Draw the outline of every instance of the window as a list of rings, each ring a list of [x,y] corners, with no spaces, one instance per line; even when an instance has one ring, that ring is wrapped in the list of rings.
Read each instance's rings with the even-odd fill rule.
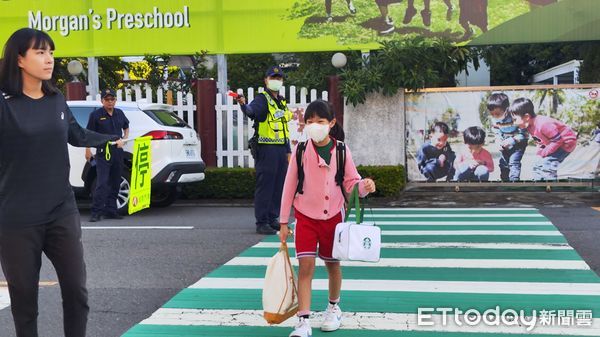
[[[145,110],[144,112],[157,123],[161,125],[175,127],[186,127],[191,128],[186,122],[174,113],[166,110]]]
[[[87,125],[89,118],[90,113],[100,107],[89,106],[85,106],[87,107],[69,107],[72,112],[75,118],[80,125],[85,128]]]

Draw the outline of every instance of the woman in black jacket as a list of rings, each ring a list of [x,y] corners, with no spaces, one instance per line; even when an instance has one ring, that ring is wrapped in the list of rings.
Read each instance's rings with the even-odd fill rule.
[[[54,66],[54,43],[46,33],[26,27],[13,33],[6,43],[0,68],[0,263],[8,284],[12,311],[17,337],[37,337],[38,287],[42,251],[55,267],[60,285],[63,302],[65,337],[84,337],[89,309],[87,301],[86,274],[81,237],[80,218],[69,179],[70,166],[67,143],[77,147],[96,146],[115,140],[120,148],[124,144],[117,136],[103,135],[86,130],[77,123],[64,98],[50,82]]]

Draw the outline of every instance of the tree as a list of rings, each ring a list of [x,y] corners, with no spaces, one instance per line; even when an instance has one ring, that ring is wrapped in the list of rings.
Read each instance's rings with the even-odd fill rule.
[[[227,59],[228,67],[228,81],[229,87],[233,90],[240,88],[246,90],[246,88],[253,87],[264,86],[265,71],[271,66],[276,65],[275,59],[272,54],[253,54],[251,55],[228,55]]]
[[[124,70],[128,65],[118,57],[98,57],[99,84],[100,88],[118,88],[122,82]],[[71,82],[72,78],[67,69],[68,63],[73,60],[77,60],[82,63],[84,69],[87,69],[88,62],[86,58],[60,58],[55,60],[55,66],[53,76],[55,83],[60,90],[64,90],[66,83]],[[87,71],[85,71],[77,77],[81,82],[87,82],[88,78]]]
[[[342,92],[350,103],[355,105],[365,102],[367,94],[380,91],[387,96],[391,96],[397,93],[399,89],[418,90],[422,88],[455,85],[454,77],[461,71],[466,69],[468,64],[472,62],[477,69],[479,57],[477,50],[452,44],[450,41],[442,39],[426,39],[419,37],[415,37],[404,40],[384,42],[380,50],[372,54],[368,61],[360,60],[361,66],[344,70],[342,77]]]
[[[530,85],[533,75],[574,59],[583,60],[583,64],[580,70],[580,83],[600,83],[600,42],[572,42],[568,43],[513,45],[504,45],[485,47],[481,49],[486,63],[491,66],[491,85]]]

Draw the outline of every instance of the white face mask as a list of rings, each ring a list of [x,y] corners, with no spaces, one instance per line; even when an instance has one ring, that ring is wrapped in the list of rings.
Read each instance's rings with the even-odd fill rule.
[[[330,130],[330,128],[328,124],[323,124],[314,123],[306,125],[305,130],[307,134],[313,141],[318,143],[326,139],[326,138],[329,134]]]
[[[283,85],[283,81],[279,80],[268,80],[267,83],[267,87],[272,91],[278,92],[281,88]]]

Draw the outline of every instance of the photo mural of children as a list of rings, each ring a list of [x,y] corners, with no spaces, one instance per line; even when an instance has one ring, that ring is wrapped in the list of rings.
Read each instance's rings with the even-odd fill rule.
[[[515,124],[520,128],[526,128],[531,136],[536,141],[537,147],[536,155],[540,157],[539,161],[533,166],[533,180],[556,180],[558,176],[557,172],[559,166],[571,152],[573,152],[577,144],[577,135],[572,129],[562,122],[551,117],[536,115],[532,101],[526,98],[518,98],[509,106],[508,111],[514,119]]]
[[[459,22],[465,31],[462,39],[465,40],[471,38],[474,33],[470,25],[478,26],[483,32],[487,32],[488,28],[488,16],[487,14],[488,0],[460,0],[459,3],[460,15]]]
[[[422,21],[425,26],[429,27],[431,23],[431,10],[430,4],[431,0],[423,0],[424,8],[421,12]],[[414,0],[408,0],[407,7],[403,21],[403,24],[409,24],[417,13],[417,10],[414,4]],[[443,1],[447,7],[446,20],[449,21],[452,19],[452,14],[453,8],[451,0],[443,0]]]
[[[463,133],[464,142],[467,146],[467,150],[459,154],[455,162],[456,174],[454,180],[461,181],[488,181],[490,173],[494,171],[494,167],[492,155],[484,148],[486,133],[481,127],[472,126],[466,129]]]
[[[499,161],[500,173],[500,177],[502,181],[519,181],[521,172],[521,161],[528,143],[528,135],[526,129],[522,129],[515,125],[511,114],[506,111],[510,105],[508,96],[503,93],[494,93],[488,98],[487,109],[490,116],[492,129],[496,137],[496,142],[500,149],[501,157]]]
[[[326,10],[327,22],[331,22],[333,21],[332,12],[332,0],[325,0],[325,6]],[[349,12],[353,15],[356,14],[356,9],[352,1],[353,0],[346,0]]]
[[[455,171],[454,166],[455,154],[448,142],[449,128],[447,124],[442,122],[437,122],[430,128],[430,140],[424,143],[417,153],[417,160],[419,169],[423,176],[430,182],[436,181],[438,179],[445,177],[447,181],[452,180]]]

